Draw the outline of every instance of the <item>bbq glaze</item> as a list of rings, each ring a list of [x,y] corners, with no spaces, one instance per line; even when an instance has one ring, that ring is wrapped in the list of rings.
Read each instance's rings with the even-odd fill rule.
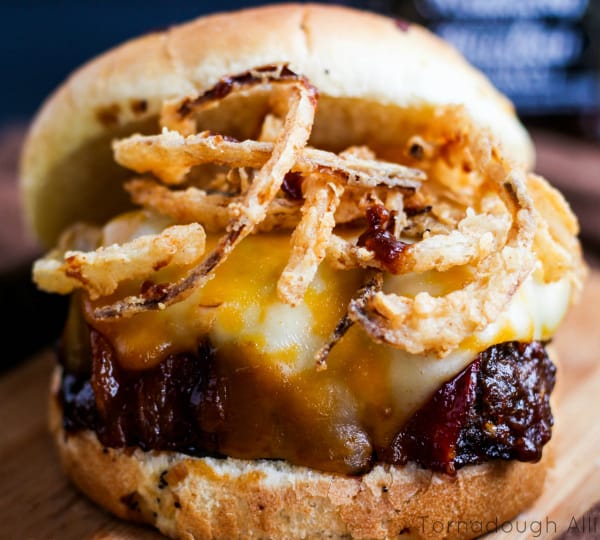
[[[330,414],[340,407],[335,381],[317,372],[310,385],[300,378],[290,379],[283,387],[265,368],[239,370],[235,359],[204,341],[196,352],[169,356],[153,368],[140,372],[120,368],[110,345],[104,337],[91,330],[91,375],[71,373],[63,352],[63,375],[59,396],[64,412],[64,428],[71,433],[83,429],[95,429],[101,444],[115,448],[138,446],[144,450],[173,450],[196,456],[228,456],[250,459],[268,458],[279,459],[320,470],[351,474],[365,473],[376,463],[404,464],[412,460],[425,468],[453,475],[460,467],[493,459],[539,460],[545,443],[549,440],[553,421],[549,401],[555,380],[555,369],[540,341],[527,344],[511,342],[493,346],[482,353],[463,371],[442,385],[433,395],[404,425],[398,426],[396,435],[386,443],[376,431],[359,422],[351,413],[341,422]]]

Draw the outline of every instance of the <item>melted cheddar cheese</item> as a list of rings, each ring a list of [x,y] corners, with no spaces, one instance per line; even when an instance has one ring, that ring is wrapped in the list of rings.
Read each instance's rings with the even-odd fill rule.
[[[355,324],[331,351],[326,372],[316,372],[313,357],[341,318],[350,299],[361,283],[362,270],[339,272],[322,263],[303,301],[296,308],[282,303],[276,295],[277,280],[287,261],[290,247],[289,234],[270,233],[250,236],[242,242],[216,271],[215,276],[204,288],[195,291],[186,299],[163,310],[139,314],[130,318],[107,322],[92,319],[92,308],[111,299],[104,298],[97,302],[86,301],[85,311],[88,322],[110,340],[122,366],[129,369],[142,369],[153,366],[168,354],[195,350],[206,335],[217,349],[227,351],[228,358],[233,358],[237,369],[264,367],[272,382],[291,385],[305,398],[320,403],[335,403],[336,410],[328,413],[358,421],[382,440],[389,439],[401,424],[445,381],[453,377],[472,361],[475,355],[494,344],[512,340],[549,339],[558,326],[568,306],[571,292],[568,280],[544,285],[535,273],[524,283],[502,316],[482,331],[466,340],[443,360],[433,355],[416,355],[375,343]],[[431,272],[386,277],[385,289],[408,296],[424,290],[438,296],[460,286],[469,278],[468,269],[458,268],[445,273]],[[137,236],[162,230],[167,224],[163,218],[155,218],[143,210],[118,217],[105,227],[103,243],[123,242]],[[156,282],[175,279],[187,269],[166,269],[159,271]],[[116,292],[114,298],[137,292],[140,282],[125,284]],[[213,236],[207,240],[207,250],[211,249],[217,239]]]

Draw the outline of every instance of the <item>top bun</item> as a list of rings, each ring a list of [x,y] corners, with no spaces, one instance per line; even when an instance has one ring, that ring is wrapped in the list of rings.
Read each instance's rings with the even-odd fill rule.
[[[397,142],[408,123],[427,121],[426,114],[415,120],[415,111],[431,110],[436,106],[464,104],[476,123],[490,129],[502,146],[506,156],[530,169],[533,164],[533,148],[527,133],[517,119],[512,104],[450,46],[421,27],[369,13],[334,6],[289,4],[264,7],[199,18],[189,23],[134,39],[104,54],[79,69],[44,103],[31,128],[22,155],[21,177],[26,214],[33,230],[45,244],[52,245],[63,228],[76,220],[102,221],[127,207],[127,197],[119,184],[128,173],[113,162],[110,140],[135,132],[158,132],[157,119],[163,100],[197,94],[213,86],[221,77],[268,64],[288,62],[292,70],[306,76],[320,91],[319,107],[311,141],[333,149],[376,139],[384,143]],[[256,135],[237,123],[253,123],[239,108],[226,127],[246,137]]]

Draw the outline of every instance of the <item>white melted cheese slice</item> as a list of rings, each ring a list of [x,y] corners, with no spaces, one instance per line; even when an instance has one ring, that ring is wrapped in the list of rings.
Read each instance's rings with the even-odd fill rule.
[[[277,281],[288,259],[290,239],[289,234],[270,233],[251,236],[244,240],[217,270],[213,279],[186,299],[161,311],[154,311],[112,322],[99,322],[90,318],[91,310],[88,304],[87,313],[89,322],[108,337],[117,351],[121,364],[134,370],[152,366],[167,354],[194,350],[206,334],[217,349],[225,348],[239,360],[240,368],[265,364],[287,382],[307,370],[315,370],[313,356],[330,334],[342,316],[351,297],[360,285],[361,271],[334,271],[326,264],[322,264],[302,303],[294,308],[280,301],[276,293]],[[482,331],[467,339],[458,348],[442,359],[434,355],[417,355],[374,343],[356,324],[333,349],[328,359],[327,377],[334,377],[355,399],[353,406],[374,429],[392,429],[418,409],[441,384],[454,376],[470,363],[477,354],[494,344],[512,340],[528,341],[551,338],[567,310],[571,294],[571,282],[564,280],[544,285],[534,272],[520,288],[501,317]],[[422,290],[438,295],[459,286],[465,274],[460,268],[445,273],[429,272],[419,275],[387,276],[385,290],[411,296]],[[164,219],[149,218],[147,212],[135,212],[116,219],[105,227],[103,244],[126,241],[140,235],[162,230],[166,225]],[[172,280],[183,272],[164,269],[156,281]],[[138,282],[118,291],[117,297],[140,290]],[[208,238],[207,249],[211,249],[217,239],[213,236]]]

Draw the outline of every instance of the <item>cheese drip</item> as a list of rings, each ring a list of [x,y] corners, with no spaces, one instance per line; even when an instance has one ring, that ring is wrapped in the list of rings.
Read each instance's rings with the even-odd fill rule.
[[[126,283],[110,298],[84,302],[87,321],[111,341],[123,368],[138,370],[154,366],[169,354],[195,350],[206,336],[218,350],[226,350],[229,358],[235,358],[238,369],[264,367],[272,378],[288,388],[291,380],[294,390],[312,400],[327,403],[327,391],[343,397],[334,401],[343,411],[329,411],[331,415],[351,416],[382,440],[387,440],[431,395],[444,382],[453,377],[469,364],[478,353],[497,343],[514,340],[526,341],[550,339],[568,308],[571,290],[568,279],[544,285],[535,273],[528,278],[499,319],[465,341],[443,360],[434,355],[416,355],[375,343],[355,324],[333,349],[328,359],[328,370],[323,373],[316,372],[313,357],[343,315],[348,302],[361,283],[362,271],[334,271],[326,263],[322,264],[303,301],[294,308],[277,299],[276,282],[287,261],[290,247],[288,234],[269,233],[250,236],[243,241],[216,272],[214,278],[203,288],[195,291],[185,300],[160,311],[153,311],[114,321],[99,321],[92,318],[93,307],[139,290],[140,283]],[[432,271],[420,275],[386,276],[385,291],[408,295],[423,291],[438,295],[461,286],[469,274],[466,269],[459,268],[443,273]],[[143,234],[158,232],[166,226],[165,220],[143,210],[117,217],[104,228],[103,243],[125,242]],[[186,268],[161,270],[155,278],[156,282],[176,280]],[[216,241],[215,236],[207,240],[208,251]],[[325,379],[333,384],[321,384]]]

